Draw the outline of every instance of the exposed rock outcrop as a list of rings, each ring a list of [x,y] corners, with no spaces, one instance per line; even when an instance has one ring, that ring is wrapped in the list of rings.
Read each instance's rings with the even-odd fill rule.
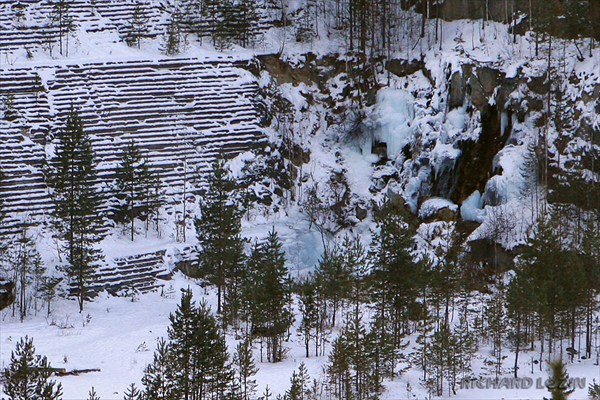
[[[0,311],[10,306],[14,301],[16,297],[15,292],[15,286],[13,282],[9,281],[0,281]]]

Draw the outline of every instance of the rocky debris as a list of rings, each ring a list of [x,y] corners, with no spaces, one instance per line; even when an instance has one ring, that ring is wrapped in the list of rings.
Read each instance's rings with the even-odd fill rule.
[[[16,297],[15,292],[15,286],[14,282],[10,281],[0,281],[0,311],[10,306],[14,301]]]
[[[442,221],[449,222],[457,220],[458,210],[458,206],[452,202],[446,199],[433,197],[427,200],[420,207],[418,215],[419,219],[424,222]]]

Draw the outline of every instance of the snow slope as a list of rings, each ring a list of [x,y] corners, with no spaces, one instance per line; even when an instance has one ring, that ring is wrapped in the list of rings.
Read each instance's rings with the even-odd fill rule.
[[[306,95],[318,92],[315,86],[279,84],[282,95],[294,105],[293,118],[298,136],[295,141],[311,153],[310,161],[302,166],[298,196],[300,202],[305,188],[319,183],[324,201],[336,195],[327,183],[334,174],[344,174],[350,194],[348,219],[357,224],[351,230],[368,242],[372,221],[358,219],[355,208],[390,193],[401,195],[416,213],[424,218],[443,207],[459,210],[464,220],[483,222],[471,237],[485,236],[498,213],[507,213],[517,220],[514,230],[501,239],[503,246],[512,247],[523,242],[528,232],[531,210],[523,201],[521,189],[526,182],[522,172],[527,145],[539,134],[533,115],[521,121],[502,115],[502,133],[512,126],[506,145],[494,157],[494,172],[481,190],[469,192],[461,202],[429,196],[428,188],[433,178],[454,167],[462,154],[457,142],[480,137],[481,114],[467,112],[471,100],[467,98],[462,106],[450,109],[448,105],[449,77],[467,65],[491,66],[509,78],[519,76],[532,79],[543,74],[547,63],[544,53],[535,58],[531,36],[519,37],[515,45],[502,24],[489,23],[482,29],[479,22],[457,21],[443,24],[443,42],[439,48],[430,35],[415,48],[408,46],[394,57],[411,61],[423,58],[429,77],[421,71],[401,77],[383,73],[377,77],[382,82],[389,82],[389,87],[380,92],[370,120],[371,134],[360,143],[350,142],[342,135],[346,126],[326,123],[327,109],[321,104],[307,105]],[[5,366],[18,338],[25,335],[33,336],[38,352],[48,356],[54,366],[70,369],[101,368],[100,372],[60,378],[64,386],[65,400],[84,399],[93,385],[102,399],[119,399],[128,383],[140,381],[144,367],[151,359],[156,337],[165,336],[169,313],[175,309],[181,289],[190,287],[198,299],[205,297],[214,305],[214,295],[177,273],[171,282],[166,282],[162,295],[158,292],[141,295],[135,299],[110,297],[104,294],[87,306],[84,314],[80,315],[74,302],[66,300],[55,302],[51,318],[45,318],[42,311],[20,324],[7,309],[0,314],[0,366]],[[284,244],[292,277],[304,274],[314,266],[323,250],[322,238],[316,229],[311,230],[299,204],[270,212],[265,207],[253,209],[243,223],[244,235],[249,238],[262,237],[273,227],[278,231]],[[31,61],[23,51],[3,57],[0,69],[33,68],[48,71],[47,66],[159,59],[158,39],[145,40],[140,50],[115,42],[118,33],[109,29],[93,33],[80,31],[69,56],[56,61],[40,50]],[[577,101],[578,111],[597,126],[600,120],[595,110],[594,88],[600,83],[600,49],[595,49],[593,57],[579,62],[572,43],[559,41],[556,46],[564,50],[563,56],[554,62],[579,77],[581,84],[571,88],[573,98],[591,97],[590,101]],[[288,358],[281,364],[259,363],[259,392],[268,384],[277,395],[289,387],[289,377],[300,362],[305,361],[313,378],[321,377],[325,358],[304,359],[302,346],[292,334]],[[179,247],[172,229],[161,238],[141,238],[133,245],[116,229],[102,245],[107,255],[133,255],[141,251],[165,249],[173,255]],[[306,51],[324,55],[344,48],[344,38],[321,38],[311,44],[301,43],[287,44],[282,53],[290,63],[299,62]],[[419,383],[420,371],[412,369],[396,381],[387,383],[386,399],[422,399],[428,396]],[[541,398],[547,392],[534,386],[530,389],[462,390],[452,398],[487,399]],[[451,230],[451,222],[423,223],[418,232],[423,251],[431,251],[444,240],[439,233]],[[271,53],[279,50],[286,33],[283,29],[269,32],[260,48],[253,51],[234,49],[226,55],[233,59],[246,59],[257,53]],[[600,380],[600,367],[595,359],[577,361],[567,366],[572,377]],[[182,53],[181,58],[212,59],[223,56],[208,46],[193,43]],[[520,372],[535,380],[546,377],[546,371],[533,363],[534,352],[521,356]],[[491,349],[482,347],[476,356],[474,376],[491,376],[483,366]],[[56,263],[56,254],[48,236],[39,240],[44,257],[51,265]],[[376,165],[381,156],[370,151],[373,141],[386,142],[388,160],[382,165]],[[521,87],[511,93],[513,103],[524,101],[528,89]],[[243,155],[231,162],[234,173],[242,168]],[[573,139],[572,158],[585,145]],[[262,87],[272,80],[267,75],[257,80]],[[512,361],[509,356],[504,362],[507,378]],[[46,83],[52,79],[52,74],[41,73],[42,82]],[[586,390],[580,389],[571,398],[584,398]],[[491,189],[500,194],[498,202],[490,199]],[[413,153],[408,158],[402,151],[408,144]],[[186,246],[194,243],[192,227]],[[380,187],[373,183],[394,176]],[[281,140],[275,132],[265,132],[275,140]],[[228,341],[232,348],[235,340],[229,336]],[[549,135],[555,138],[559,133],[554,130]]]

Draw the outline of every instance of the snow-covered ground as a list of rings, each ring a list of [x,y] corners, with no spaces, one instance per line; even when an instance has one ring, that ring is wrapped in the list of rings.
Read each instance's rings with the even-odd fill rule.
[[[144,368],[151,360],[157,337],[166,336],[169,313],[175,309],[182,289],[191,287],[197,300],[204,296],[214,306],[215,296],[179,273],[165,285],[165,292],[142,295],[136,299],[111,297],[104,294],[87,306],[81,315],[74,301],[58,300],[53,305],[52,315],[47,319],[43,310],[20,324],[8,309],[0,312],[0,367],[5,367],[18,338],[27,335],[33,338],[38,353],[47,355],[53,366],[69,370],[99,368],[100,372],[57,378],[63,384],[65,400],[84,399],[92,385],[103,400],[119,399],[130,382],[140,383]],[[436,95],[428,106],[417,94],[433,89],[421,72],[408,77],[391,79],[391,87],[381,92],[374,116],[377,120],[376,138],[387,143],[388,157],[407,167],[400,154],[402,147],[414,139],[415,131],[433,144],[429,155],[437,166],[456,159],[461,153],[452,145],[459,136],[479,134],[477,130],[465,131],[469,122],[463,107],[444,113],[445,106],[439,102],[446,94]],[[394,56],[411,60],[419,58],[422,52],[431,75],[439,81],[465,63],[492,65],[512,77],[520,72],[535,77],[545,69],[547,61],[543,53],[535,59],[531,37],[519,37],[515,45],[502,24],[488,23],[482,30],[480,22],[457,21],[443,24],[444,41],[439,48],[429,35],[416,49],[407,45],[406,52]],[[510,247],[523,241],[530,218],[528,207],[520,198],[523,181],[520,169],[528,142],[536,132],[531,121],[513,126],[515,144],[506,147],[496,156],[495,164],[503,170],[490,181],[506,197],[502,208],[483,206],[481,193],[475,192],[461,204],[454,204],[442,199],[434,199],[425,204],[434,212],[444,207],[461,210],[463,218],[484,223],[474,235],[485,233],[497,213],[507,213],[520,220],[513,234],[501,239],[506,246]],[[312,182],[324,182],[332,171],[345,171],[351,191],[363,200],[370,200],[375,157],[367,146],[345,146],[320,132],[316,137],[306,137],[303,144],[310,149],[311,162],[303,167]],[[309,221],[296,207],[273,214],[252,213],[244,223],[244,235],[249,238],[264,237],[274,226],[280,235],[286,251],[291,275],[295,277],[306,272],[316,264],[323,250],[322,239],[317,231],[308,229]],[[55,59],[39,51],[32,60],[22,53],[0,61],[0,67],[100,61],[165,58],[158,50],[157,42],[147,41],[138,49],[128,47],[111,34],[82,34],[73,44],[68,58]],[[345,50],[343,38],[323,37],[311,43],[299,43],[285,39],[289,32],[274,30],[269,32],[262,44],[253,50],[234,48],[224,54],[242,59],[283,50],[283,56],[293,61],[308,51],[321,55]],[[301,362],[305,362],[312,377],[321,378],[326,357],[305,359],[302,345],[293,331],[286,360],[279,364],[258,363],[259,394],[267,384],[275,394],[282,393],[289,387],[289,377]],[[538,379],[546,379],[546,367],[533,364],[536,352],[521,354],[519,376],[531,378],[534,382],[529,389],[465,389],[450,397],[465,399],[538,399],[548,395],[545,388],[538,388]],[[115,233],[103,242],[104,254],[118,256],[177,246],[172,235],[146,241],[139,237],[134,247],[124,238]],[[387,391],[383,397],[390,400],[427,398],[426,391],[420,384],[421,371],[413,367],[394,382],[386,382]],[[558,42],[564,49],[565,68],[586,79],[585,84],[600,83],[600,49],[594,50],[594,57],[578,62],[573,44]],[[600,382],[600,366],[597,359],[579,360],[567,365],[571,377]],[[406,168],[402,193],[410,201],[426,176]],[[179,57],[213,58],[224,55],[207,46],[191,43]],[[283,94],[295,103],[297,110],[306,101],[299,92],[313,90],[303,86],[282,85]],[[45,261],[50,265],[56,263],[52,241],[44,238],[39,244]],[[484,359],[491,357],[490,349],[484,347],[478,351],[473,367],[476,377],[484,368]],[[354,233],[368,239],[370,224],[368,220],[354,228]],[[297,130],[307,131],[309,126],[320,121],[317,116],[298,116],[306,125]],[[504,378],[511,378],[512,354],[506,350]],[[587,389],[578,389],[570,399],[586,398]],[[589,105],[580,104],[584,116],[593,112]],[[425,239],[429,226],[425,225],[419,230]],[[599,116],[592,115],[596,124],[600,124]],[[235,339],[229,337],[229,344],[232,349]],[[411,204],[416,212],[417,203]]]
[[[204,298],[214,308],[216,301],[214,293],[201,288],[198,283],[177,273],[163,291],[139,296],[135,299],[103,295],[85,306],[84,312],[80,315],[76,301],[60,300],[52,304],[52,314],[47,318],[43,309],[22,323],[12,317],[9,309],[0,313],[0,367],[5,367],[10,359],[10,354],[19,338],[26,335],[33,338],[37,353],[46,355],[53,367],[69,370],[82,369],[99,369],[102,371],[56,378],[63,386],[65,400],[84,400],[90,388],[94,387],[99,396],[104,400],[121,399],[124,391],[131,382],[140,386],[144,368],[151,361],[157,338],[167,336],[168,315],[175,310],[180,299],[182,289],[191,289],[197,302]],[[513,355],[506,350],[506,358],[498,387],[459,389],[455,396],[446,395],[442,398],[477,399],[539,399],[549,394],[543,384],[547,378],[546,367],[532,362],[540,356],[537,352],[523,352],[520,356],[519,377],[525,386],[529,382],[530,387],[519,389],[511,388],[516,384],[512,377]],[[289,387],[289,376],[304,361],[312,378],[322,379],[326,357],[305,357],[303,344],[293,328],[290,341],[285,344],[289,349],[286,360],[275,364],[260,361],[258,348],[254,351],[259,371],[256,377],[259,395],[268,384],[274,394],[283,394]],[[391,400],[428,398],[426,390],[419,384],[422,372],[416,368],[412,368],[394,381],[385,382],[387,389],[381,398]],[[595,380],[600,383],[600,367],[596,358],[588,360],[578,360],[566,366],[571,378],[578,379],[579,384],[586,382],[585,388],[579,387],[570,398],[576,400],[585,399],[587,395],[587,386]],[[490,370],[486,374],[475,373],[482,385],[490,385],[495,376],[492,367],[485,367],[485,358],[492,358],[490,347],[481,347],[472,363],[474,371]],[[229,350],[233,351],[236,341],[232,335],[228,335]],[[409,352],[415,341],[413,337],[408,339],[411,343],[405,352]]]
[[[0,367],[6,367],[10,359],[10,355],[20,337],[27,335],[33,339],[38,354],[46,355],[53,367],[69,370],[98,369],[102,371],[56,378],[63,386],[65,400],[83,400],[92,386],[103,400],[122,399],[123,392],[130,383],[135,383],[140,387],[144,368],[152,359],[157,337],[167,337],[168,316],[175,310],[180,299],[182,289],[191,289],[197,302],[204,298],[214,308],[217,299],[214,293],[206,291],[195,282],[177,273],[171,282],[167,282],[163,291],[142,295],[134,299],[104,295],[86,304],[84,312],[80,315],[76,301],[59,300],[52,304],[52,314],[47,318],[43,308],[36,316],[32,316],[23,323],[12,317],[10,309],[2,311],[0,318]],[[303,347],[294,333],[291,338],[290,351],[286,360],[278,364],[260,363],[258,349],[255,353],[260,370],[257,376],[260,393],[267,384],[274,393],[283,393],[289,386],[289,378],[300,362],[304,362],[313,377],[319,377],[324,358],[304,358]],[[228,336],[228,344],[232,353],[235,348],[235,339]]]

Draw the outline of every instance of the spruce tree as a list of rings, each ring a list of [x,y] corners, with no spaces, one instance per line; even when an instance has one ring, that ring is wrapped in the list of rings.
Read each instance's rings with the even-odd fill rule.
[[[267,355],[269,360],[273,362],[281,361],[283,357],[282,341],[292,322],[293,316],[291,309],[291,294],[288,274],[285,264],[285,254],[282,249],[282,245],[274,228],[264,241],[255,246],[248,262],[249,277],[245,286],[245,293],[250,305],[249,316],[252,327],[252,335],[267,339]]]
[[[50,369],[50,364],[45,356],[36,355],[33,340],[27,337],[20,339],[11,355],[9,365],[4,371],[4,393],[12,400],[57,400],[61,398],[62,394],[62,386],[49,379],[51,374]]]
[[[173,356],[172,364],[176,375],[174,379],[185,400],[190,399],[190,394],[192,389],[191,384],[193,370],[192,349],[197,320],[197,309],[195,305],[192,301],[192,295],[191,291],[183,291],[180,303],[175,312],[169,316],[170,324],[168,331],[168,335]]]
[[[88,397],[87,400],[101,400],[99,396],[97,394],[93,386],[88,393]]]
[[[131,383],[125,391],[124,393],[123,400],[141,400],[143,399],[142,392],[136,387],[135,383]]]
[[[242,273],[244,266],[244,242],[241,236],[241,213],[235,198],[235,182],[227,177],[224,160],[220,158],[214,165],[213,171],[208,178],[208,186],[207,191],[200,201],[200,217],[195,220],[196,231],[200,248],[199,257],[199,269],[207,280],[217,288],[217,313],[223,315],[224,320],[234,323],[238,316],[241,298]],[[226,300],[228,304],[223,304]]]
[[[52,194],[55,207],[53,212],[55,227],[64,244],[63,248],[66,253],[66,273],[74,284],[81,313],[86,297],[86,289],[91,275],[101,257],[96,245],[101,239],[98,230],[103,222],[99,212],[100,196],[95,186],[97,177],[93,150],[90,137],[85,133],[82,120],[77,112],[72,108],[68,116],[65,127],[59,131],[57,136],[58,142],[56,146],[55,155],[50,161],[47,175],[49,185],[53,190]]]

